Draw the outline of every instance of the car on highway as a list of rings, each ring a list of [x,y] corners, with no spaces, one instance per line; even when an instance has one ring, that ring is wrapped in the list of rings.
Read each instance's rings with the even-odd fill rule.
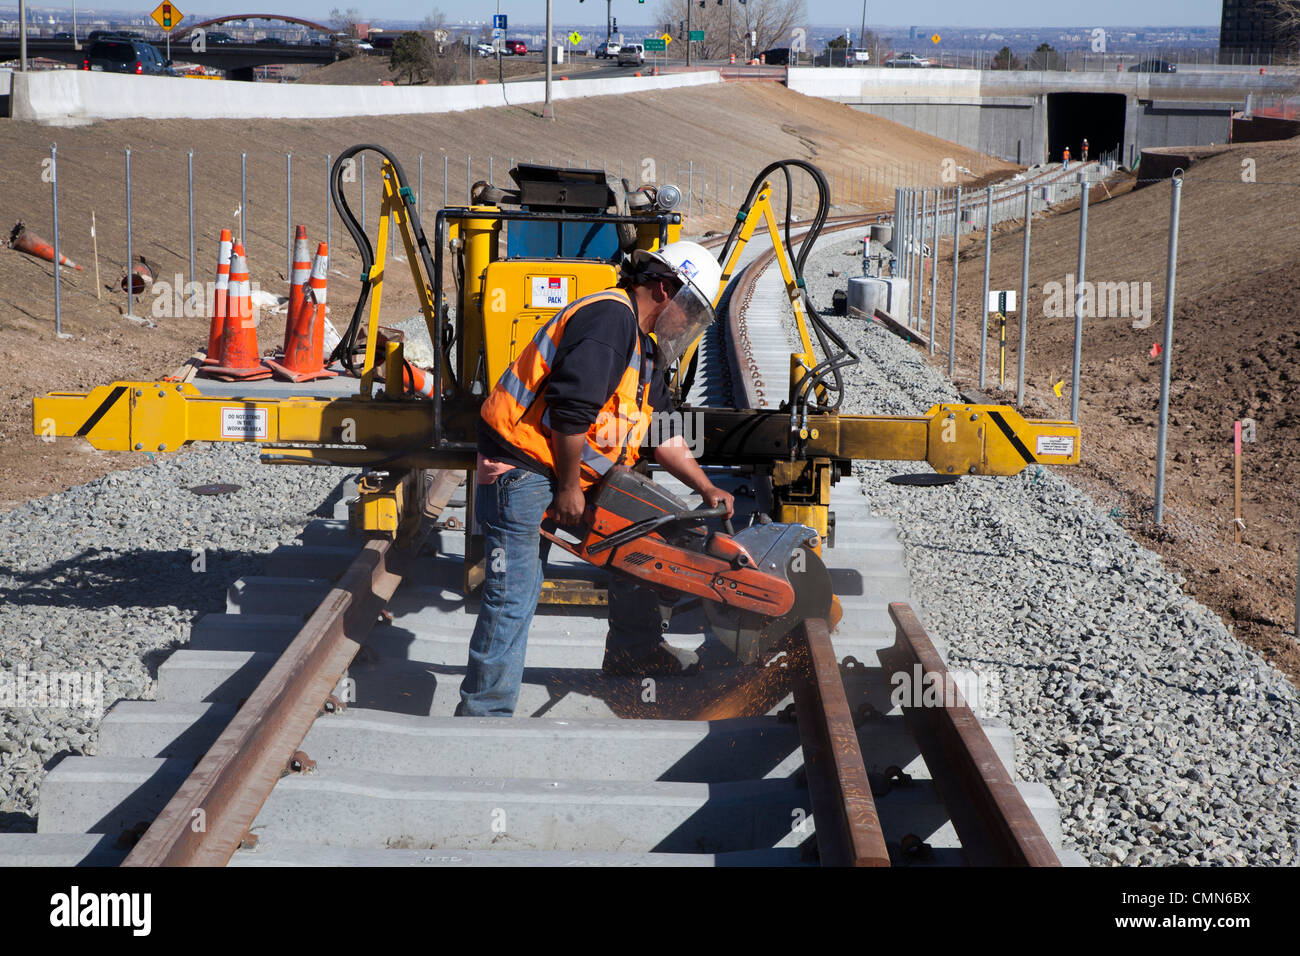
[[[74,36],[71,32],[65,31],[58,31],[51,35],[50,39],[57,40],[73,40]]]
[[[814,66],[848,66],[865,65],[870,61],[870,51],[841,47],[826,47],[814,59]]]
[[[595,49],[595,57],[607,59],[616,57],[620,50],[620,44],[612,41],[599,44]]]
[[[504,41],[503,52],[514,55],[525,55],[529,52],[526,42],[518,39],[508,39]]]
[[[883,66],[891,68],[930,68],[931,62],[912,53],[903,53],[885,60]]]
[[[1154,59],[1142,61],[1135,65],[1129,68],[1129,72],[1148,73],[1175,73],[1177,70],[1175,64],[1160,60]]]
[[[475,48],[476,54],[480,57],[490,57],[496,55],[496,49],[492,44],[484,42],[478,42]]]
[[[763,51],[760,57],[762,62],[768,65],[789,65],[791,61],[791,52],[790,48],[774,48]]]
[[[643,44],[638,43],[623,44],[616,55],[617,66],[638,66],[643,65],[645,60]]]
[[[147,75],[176,76],[175,71],[171,69],[171,61],[165,60],[156,47],[146,41],[121,38],[109,38],[95,41],[87,51],[81,68],[85,71]]]
[[[271,46],[280,46],[287,45],[285,40],[281,38],[268,36],[256,40],[254,45]]]
[[[220,31],[208,31],[205,35],[205,43],[214,45],[235,44],[239,42],[234,36],[228,33]]]

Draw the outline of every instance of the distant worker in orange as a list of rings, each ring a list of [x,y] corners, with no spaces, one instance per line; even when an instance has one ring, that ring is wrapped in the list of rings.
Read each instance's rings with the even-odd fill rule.
[[[1086,163],[1088,159],[1089,145],[1088,140],[1084,138],[1081,144],[1081,161]]]
[[[1063,170],[1068,170],[1070,159],[1070,151],[1068,147],[1065,147],[1063,151]]]

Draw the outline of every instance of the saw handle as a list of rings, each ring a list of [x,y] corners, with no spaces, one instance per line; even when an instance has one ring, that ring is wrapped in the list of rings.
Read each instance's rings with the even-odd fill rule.
[[[672,512],[642,520],[629,525],[590,546],[586,551],[591,555],[623,544],[672,524],[685,522],[698,523],[701,519],[723,517],[726,513],[726,505],[717,505],[712,507],[678,512]]]

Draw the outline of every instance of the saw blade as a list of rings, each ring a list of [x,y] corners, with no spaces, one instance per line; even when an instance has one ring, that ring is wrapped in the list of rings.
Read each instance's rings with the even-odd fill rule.
[[[705,603],[706,614],[716,637],[744,663],[755,663],[776,647],[785,636],[803,620],[811,617],[828,618],[834,597],[829,573],[820,557],[809,543],[818,537],[814,530],[802,524],[771,524],[750,526],[733,537],[752,554],[759,570],[789,581],[795,595],[794,603],[788,612],[776,619],[711,601]]]

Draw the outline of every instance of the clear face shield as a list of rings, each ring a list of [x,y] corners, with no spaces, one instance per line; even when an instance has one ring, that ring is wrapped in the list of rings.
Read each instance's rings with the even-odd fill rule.
[[[656,368],[661,372],[675,363],[715,319],[714,309],[709,301],[695,285],[687,280],[660,313],[656,321],[654,332],[656,343]],[[675,275],[666,278],[681,283],[682,277]]]

